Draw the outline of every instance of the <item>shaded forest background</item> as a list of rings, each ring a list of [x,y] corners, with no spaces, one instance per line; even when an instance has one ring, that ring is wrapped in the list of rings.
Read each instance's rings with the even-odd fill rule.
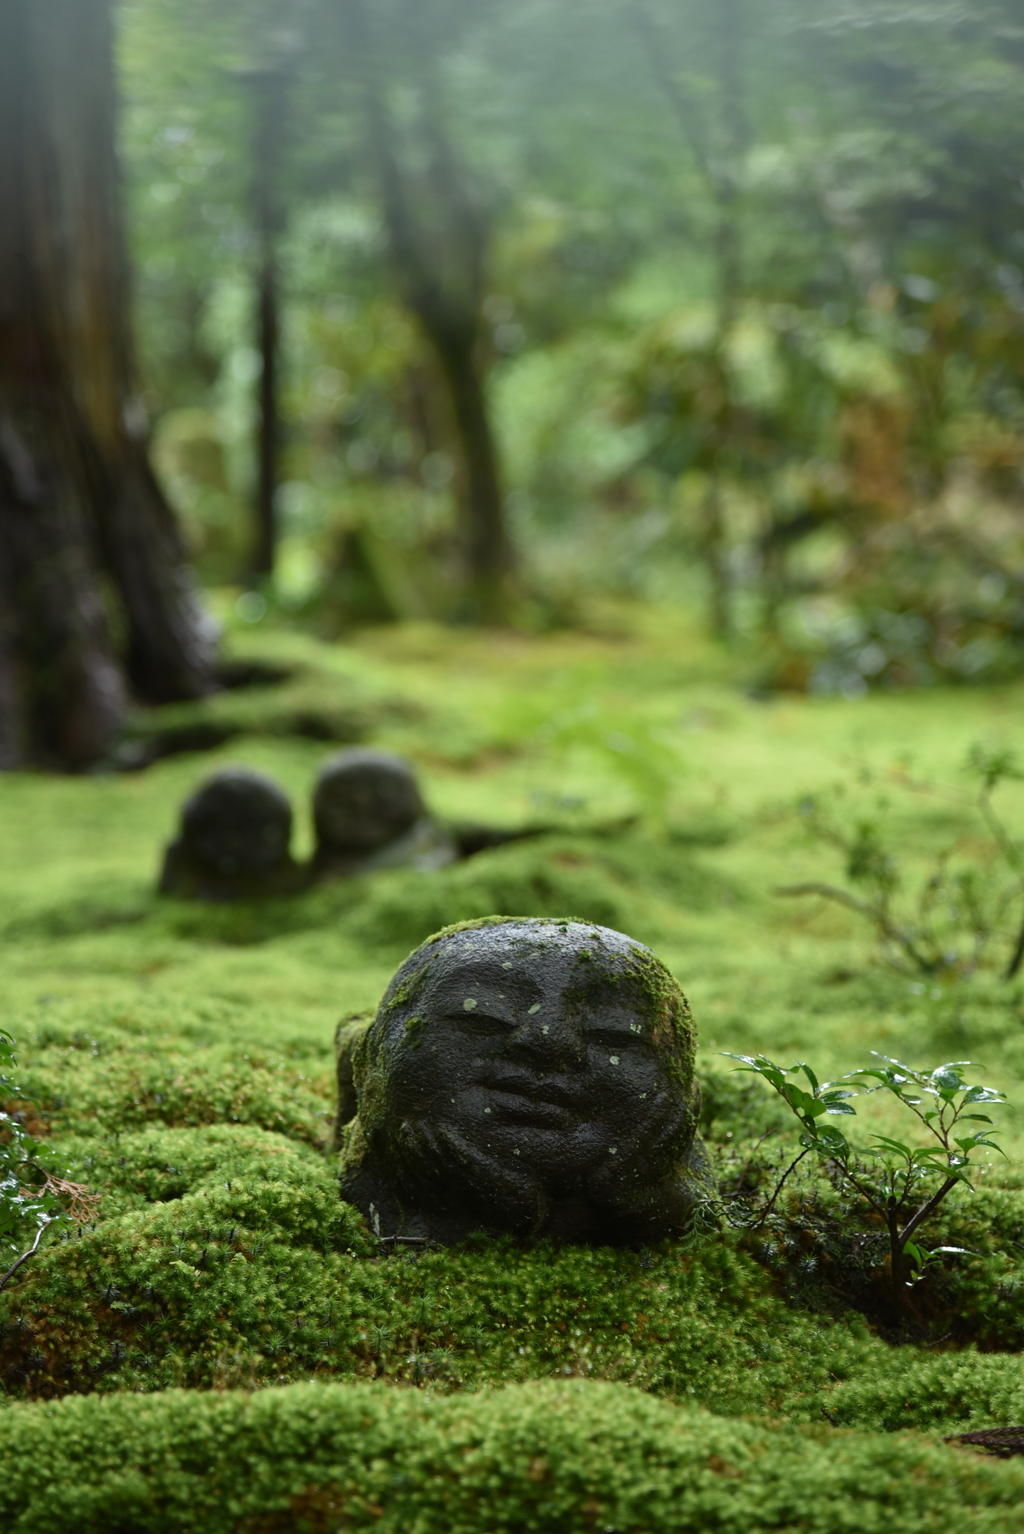
[[[1024,27],[1011,0],[920,4],[835,0],[587,0],[502,6],[484,0],[148,0],[113,7],[120,137],[139,359],[127,437],[150,440],[150,460],[181,525],[184,546],[163,526],[164,550],[180,547],[234,622],[286,621],[333,638],[358,625],[407,618],[526,627],[600,626],[623,597],[688,607],[751,660],[756,686],[839,693],[1016,675],[1024,658],[1024,391],[1024,127],[1017,107],[1024,64]],[[153,603],[127,594],[128,681],[148,701],[145,622]],[[193,642],[195,661],[162,694],[189,697],[216,683]],[[168,634],[181,623],[209,639],[185,595],[161,595]]]

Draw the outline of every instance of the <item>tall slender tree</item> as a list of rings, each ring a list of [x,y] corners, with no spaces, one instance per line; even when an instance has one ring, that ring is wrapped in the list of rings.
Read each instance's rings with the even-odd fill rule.
[[[390,34],[378,15],[359,0],[347,0],[346,12],[352,49],[358,67],[370,149],[378,181],[391,261],[405,297],[434,350],[447,388],[461,456],[462,541],[474,616],[483,621],[502,621],[508,611],[514,552],[505,523],[498,452],[487,403],[481,348],[489,223],[488,212],[446,125],[440,73],[426,13],[416,6],[398,5]],[[390,77],[384,62],[406,88],[404,136],[389,102]],[[407,68],[403,77],[395,62],[404,51]]]
[[[213,687],[210,628],[196,600],[178,529],[147,461],[145,415],[138,400],[128,301],[129,270],[121,217],[115,142],[115,91],[110,0],[0,0],[0,767],[34,763],[74,770],[86,767],[106,752],[121,723],[128,692],[156,702],[202,695]]]

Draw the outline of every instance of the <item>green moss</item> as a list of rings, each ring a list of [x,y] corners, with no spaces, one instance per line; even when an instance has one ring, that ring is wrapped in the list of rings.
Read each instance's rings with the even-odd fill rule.
[[[60,1156],[73,1178],[101,1193],[100,1219],[104,1219],[180,1198],[208,1182],[223,1183],[261,1173],[278,1178],[282,1169],[320,1168],[320,1156],[300,1141],[254,1127],[214,1124],[198,1128],[167,1128],[157,1125],[104,1139],[97,1136],[60,1138]]]
[[[389,986],[381,1003],[380,1014],[389,1013],[402,1010],[416,1000],[424,983],[429,975],[430,967],[429,963],[425,963],[406,974],[397,985]]]
[[[242,1054],[226,1059],[158,1047],[128,1038],[103,1039],[88,1034],[75,1043],[34,1052],[23,1076],[26,1092],[45,1111],[55,1133],[105,1137],[149,1124],[177,1127],[219,1123],[245,1123],[280,1132],[316,1145],[325,1144],[329,1129],[331,1087],[327,1080],[295,1069],[272,1057]]]
[[[384,1254],[354,1211],[338,1203],[333,1168],[301,1144],[242,1126],[136,1133],[101,1151],[93,1141],[67,1142],[79,1154],[70,1167],[105,1192],[95,1224],[78,1237],[50,1244],[0,1294],[0,1376],[14,1396],[161,1389],[173,1384],[263,1386],[317,1375],[339,1379],[381,1378],[438,1390],[565,1377],[626,1382],[670,1399],[728,1413],[756,1413],[812,1422],[852,1401],[850,1421],[870,1427],[874,1408],[889,1425],[913,1425],[917,1407],[896,1408],[922,1356],[915,1348],[892,1348],[871,1335],[855,1314],[834,1319],[787,1306],[767,1273],[726,1234],[716,1234],[698,1247],[676,1241],[641,1253],[601,1248],[518,1248],[510,1242],[478,1240],[465,1247]],[[1022,1391],[1017,1358],[946,1354],[934,1361],[930,1422],[987,1425],[994,1407]],[[973,1397],[966,1391],[973,1359],[984,1366]]]
[[[512,1387],[471,1397],[436,1401],[375,1387],[304,1385],[262,1392],[64,1401],[47,1408],[20,1408],[3,1418],[10,1465],[0,1487],[0,1518],[12,1534],[133,1529],[142,1534],[264,1534],[295,1529],[372,1528],[391,1534],[534,1530],[539,1534],[582,1534],[595,1528],[648,1530],[655,1534],[705,1534],[708,1529],[756,1534],[799,1528],[809,1534],[832,1534],[839,1528],[924,1534],[957,1526],[994,1534],[1018,1528],[1024,1473],[1019,1464],[986,1464],[910,1435],[888,1440],[821,1427],[809,1433],[724,1420],[709,1413],[672,1407],[625,1388],[571,1382],[539,1388]]]
[[[391,720],[378,743],[415,755],[438,814],[501,823],[551,808],[551,785],[587,801],[558,831],[429,875],[395,870],[258,907],[188,906],[152,896],[160,852],[194,783],[228,756],[174,757],[139,775],[67,779],[5,774],[0,802],[0,983],[27,1075],[51,1125],[53,1154],[104,1195],[92,1230],[29,1261],[0,1295],[0,1394],[5,1447],[0,1524],[22,1528],[297,1528],[300,1519],[423,1530],[588,1527],[657,1528],[661,1511],[644,1468],[693,1444],[730,1466],[753,1428],[696,1411],[783,1416],[817,1427],[779,1482],[725,1475],[675,1483],[662,1526],[682,1529],[697,1496],[701,1529],[836,1528],[1014,1528],[1021,1499],[1013,1464],[990,1466],[892,1435],[910,1425],[935,1433],[1024,1420],[1020,1355],[969,1350],[1020,1347],[1021,1190],[994,1176],[950,1202],[933,1235],[983,1254],[954,1259],[913,1293],[917,1343],[887,1345],[809,1263],[820,1235],[839,1240],[844,1223],[826,1185],[797,1180],[772,1252],[746,1253],[727,1232],[699,1250],[520,1252],[500,1245],[386,1255],[336,1199],[333,1167],[319,1157],[333,1099],[331,1039],[338,1015],[376,1004],[398,959],[437,929],[502,913],[598,921],[652,944],[691,997],[709,1062],[720,1048],[807,1059],[829,1077],[868,1062],[871,1048],[923,1061],[975,1057],[1018,1104],[1024,1075],[1021,993],[989,973],[922,991],[872,964],[870,938],[847,913],[778,900],[780,881],[835,875],[813,855],[787,802],[830,781],[855,740],[858,758],[883,774],[904,747],[952,782],[972,740],[1003,735],[1019,701],[1013,689],[908,697],[756,703],[708,679],[666,617],[656,639],[608,644],[583,635],[515,648],[481,633],[432,636],[444,673],[426,661],[423,635],[397,630],[332,649],[294,635],[259,635],[258,644],[311,655],[328,680],[365,672],[374,697],[401,690],[426,700],[426,725]],[[663,837],[623,822],[639,805],[595,757],[551,758],[529,728],[494,733],[526,692],[553,714],[585,698],[665,732],[685,759]],[[776,1109],[757,1083],[702,1065],[706,1129],[730,1190]],[[301,806],[325,751],[312,740],[249,734],[229,754],[277,777]],[[899,821],[912,867],[969,827],[967,813],[916,794]],[[238,1413],[233,1384],[257,1385],[258,1442],[220,1434],[221,1412]],[[548,1479],[528,1480],[534,1442],[578,1426]],[[985,1510],[979,1486],[1015,1485],[1009,1514]],[[1019,1165],[1024,1117],[1010,1107],[1004,1144]],[[343,1421],[358,1425],[322,1451],[316,1423]],[[792,1432],[756,1428],[759,1464]],[[565,1478],[573,1468],[601,1490],[599,1510]],[[497,1446],[491,1459],[453,1425],[458,1419]],[[466,1485],[466,1501],[436,1514],[432,1500]],[[177,1381],[197,1387],[166,1404],[151,1393]],[[677,724],[694,708],[713,721],[698,732]],[[332,1484],[347,1486],[344,1514],[329,1512]],[[317,1375],[342,1384],[264,1388]],[[894,1130],[871,1101],[864,1127]],[[567,823],[582,816],[609,824],[603,835]],[[421,1423],[437,1457],[416,1460]],[[296,850],[308,854],[311,831],[299,815]],[[781,1157],[789,1142],[774,1133],[762,1153]],[[21,1396],[71,1392],[33,1408]],[[668,1436],[650,1438],[651,1411]]]

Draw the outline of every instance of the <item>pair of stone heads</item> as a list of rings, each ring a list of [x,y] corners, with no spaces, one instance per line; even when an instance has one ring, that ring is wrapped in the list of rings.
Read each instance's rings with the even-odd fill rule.
[[[166,853],[160,883],[162,892],[209,899],[256,898],[294,893],[315,879],[348,875],[404,862],[419,867],[440,867],[455,855],[449,839],[428,815],[412,767],[398,756],[372,749],[354,748],[336,753],[323,764],[314,787],[312,809],[317,844],[311,864],[303,868],[290,853],[294,813],[287,795],[271,778],[246,767],[226,767],[207,779],[183,806],[179,834]]]
[[[686,1000],[672,976],[649,949],[610,929],[578,921],[494,918],[445,930],[411,954],[392,979],[373,1022],[355,1020],[338,1025],[338,1124],[342,1196],[357,1206],[380,1237],[458,1241],[476,1230],[572,1242],[639,1243],[684,1230],[707,1193],[705,1161],[696,1131],[700,1094],[694,1071],[694,1029]]]

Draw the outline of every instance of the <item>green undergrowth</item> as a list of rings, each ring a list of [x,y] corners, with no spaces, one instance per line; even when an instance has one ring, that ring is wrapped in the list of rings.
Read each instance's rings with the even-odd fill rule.
[[[749,1534],[798,1528],[814,1534],[855,1527],[867,1534],[898,1528],[902,1534],[959,1529],[995,1534],[1018,1528],[1024,1473],[1018,1465],[994,1465],[902,1434],[888,1439],[820,1427],[812,1431],[744,1423],[659,1402],[624,1387],[571,1383],[439,1399],[375,1387],[306,1384],[270,1391],[75,1399],[4,1415],[8,1468],[0,1481],[0,1519],[11,1534],[51,1534],[68,1529],[140,1534],[273,1534],[277,1531],[362,1529],[429,1534],[645,1530],[653,1534]]]
[[[321,1075],[313,1076],[278,1058],[240,1050],[229,1056],[184,1050],[180,1039],[173,1044],[121,1034],[110,1028],[94,1032],[75,1032],[67,1042],[53,1043],[37,1052],[34,1063],[22,1075],[22,1088],[53,1133],[98,1137],[108,1141],[127,1130],[146,1125],[185,1127],[222,1123],[251,1125],[284,1132],[313,1146],[325,1143],[332,1108],[327,1081]]]
[[[281,668],[281,675],[269,686],[256,674],[257,685],[226,689],[204,699],[151,709],[138,709],[131,715],[110,763],[128,771],[165,756],[212,749],[244,736],[297,737],[341,746],[361,741],[390,720],[421,719],[424,710],[401,696],[389,695],[363,677],[300,664]]]
[[[1011,734],[1019,711],[1014,690],[965,694],[761,704],[697,681],[669,642],[495,639],[392,631],[336,652],[294,636],[260,636],[295,671],[293,681],[218,702],[250,720],[226,750],[167,758],[146,771],[72,780],[11,776],[0,782],[0,979],[28,1125],[55,1167],[102,1197],[84,1226],[52,1231],[0,1293],[0,1523],[5,1529],[208,1530],[583,1530],[1000,1530],[1019,1527],[1019,1466],[987,1463],[939,1445],[938,1434],[1024,1422],[1024,989],[988,969],[927,984],[880,963],[869,930],[835,903],[780,900],[776,885],[834,875],[808,843],[795,803],[861,762],[926,757],[949,782],[973,739]],[[698,1028],[703,1126],[723,1192],[721,1225],[701,1239],[640,1252],[480,1244],[445,1250],[384,1250],[338,1197],[330,1144],[334,1026],[340,1016],[374,1007],[399,961],[435,929],[496,913],[598,920],[651,943],[684,987]],[[296,855],[310,855],[309,790],[329,743],[277,728],[313,672],[323,705],[365,704],[368,739],[414,757],[432,811],[452,821],[553,828],[431,875],[397,870],[260,905],[210,906],[157,898],[155,875],[183,799],[212,768],[237,759],[277,777],[296,804]],[[925,1243],[965,1248],[929,1266],[894,1331],[878,1298],[886,1276],[881,1237],[811,1164],[796,1169],[762,1227],[755,1220],[797,1144],[782,1110],[762,1083],[731,1073],[722,1049],[808,1060],[830,1078],[869,1063],[871,1049],[923,1064],[973,1058],[1010,1101],[999,1113],[1009,1158],[948,1198]],[[598,745],[593,721],[626,720],[623,740],[661,740],[680,765],[656,815]],[[921,865],[968,824],[956,804],[901,791],[898,836]],[[865,1127],[895,1132],[877,1099],[865,1108]]]
[[[143,1129],[61,1135],[53,1141],[71,1175],[103,1194],[91,1224],[46,1246],[0,1295],[0,1375],[9,1398],[50,1398],[70,1392],[153,1391],[177,1385],[262,1387],[310,1378],[374,1379],[441,1392],[564,1376],[620,1382],[718,1412],[816,1421],[824,1407],[847,1426],[843,1389],[852,1391],[851,1421],[870,1426],[870,1400],[890,1418],[905,1377],[917,1379],[922,1351],[881,1341],[853,1309],[825,1308],[780,1291],[780,1263],[767,1262],[728,1230],[643,1251],[542,1246],[531,1251],[489,1240],[450,1250],[386,1250],[369,1235],[358,1215],[338,1200],[334,1167],[295,1124],[290,1135],[239,1123],[176,1128],[154,1123]],[[982,1355],[968,1348],[932,1358],[926,1418],[947,1428],[986,1425],[1018,1388],[1024,1412],[1024,1372],[1014,1355]],[[1020,1190],[992,1187],[974,1217],[995,1249],[968,1284],[989,1329],[1014,1327],[1014,1266],[1009,1253],[1024,1207]],[[919,1394],[890,1425],[917,1426]]]
[[[399,958],[445,924],[500,912],[509,915],[563,915],[568,909],[590,920],[656,940],[678,913],[731,903],[738,897],[734,884],[704,865],[682,832],[681,844],[626,830],[615,833],[550,834],[484,852],[452,867],[429,873],[398,869],[367,879],[335,882],[285,900],[213,905],[158,898],[146,884],[103,892],[9,919],[0,929],[0,938],[8,942],[47,942],[130,928],[123,936],[133,946],[163,937],[206,944],[252,945],[295,933],[342,928],[351,944]]]

